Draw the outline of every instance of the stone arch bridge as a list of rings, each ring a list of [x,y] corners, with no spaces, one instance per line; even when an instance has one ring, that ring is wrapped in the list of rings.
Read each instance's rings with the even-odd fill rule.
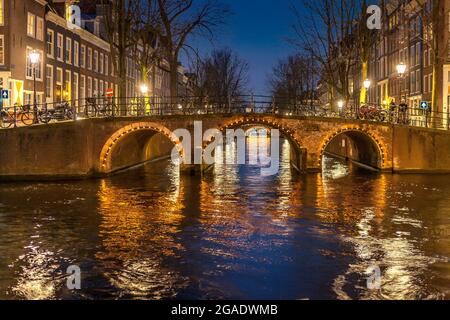
[[[316,172],[321,170],[322,157],[326,152],[347,158],[361,164],[381,171],[398,172],[450,172],[450,135],[448,131],[418,128],[366,121],[326,118],[252,114],[241,115],[205,115],[142,117],[129,117],[110,119],[97,118],[20,128],[0,130],[0,179],[4,180],[72,178],[83,178],[109,174],[169,155],[175,145],[183,154],[182,145],[173,132],[178,129],[194,130],[194,121],[201,121],[203,130],[216,129],[223,131],[230,128],[247,128],[253,126],[279,129],[281,134],[291,142],[291,162],[296,169],[303,172]]]

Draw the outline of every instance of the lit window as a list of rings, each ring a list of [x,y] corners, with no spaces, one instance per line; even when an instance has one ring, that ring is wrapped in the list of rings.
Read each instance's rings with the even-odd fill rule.
[[[5,63],[5,50],[4,35],[0,35],[0,65],[4,65]]]
[[[64,95],[64,99],[67,100],[71,100],[72,87],[71,84],[71,72],[70,70],[66,70],[65,78],[65,82],[64,91],[65,89]]]
[[[38,17],[37,16],[36,25],[36,39],[43,41],[44,39],[44,20],[42,18]]]
[[[0,25],[4,25],[4,0],[0,0]]]
[[[34,14],[28,13],[27,20],[27,35],[33,37],[35,37],[35,22],[36,18]]]

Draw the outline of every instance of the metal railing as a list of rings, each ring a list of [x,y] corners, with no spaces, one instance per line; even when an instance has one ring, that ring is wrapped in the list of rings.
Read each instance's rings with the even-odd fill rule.
[[[42,104],[35,106],[30,105],[9,107],[0,109],[0,128],[7,128],[43,124],[47,124],[62,121],[71,121],[90,118],[154,117],[176,115],[246,114],[276,115],[286,117],[309,117],[343,119],[385,123],[446,130],[450,130],[450,113],[430,112],[426,110],[400,107],[390,108],[373,105],[368,105],[357,108],[344,108],[340,110],[333,110],[310,103],[299,103],[293,99],[277,99],[267,96],[240,96],[231,98],[217,97],[191,97],[171,98],[129,97],[125,98],[105,97],[94,97],[85,99]]]

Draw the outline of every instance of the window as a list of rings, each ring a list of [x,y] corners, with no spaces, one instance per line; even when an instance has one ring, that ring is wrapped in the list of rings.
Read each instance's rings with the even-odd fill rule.
[[[425,75],[424,77],[423,84],[424,82],[424,87],[423,92],[426,93],[428,92],[428,75]]]
[[[109,75],[109,59],[107,55],[105,55],[105,75]]]
[[[79,43],[76,41],[74,41],[74,64],[75,66],[79,66]]]
[[[72,40],[70,38],[66,38],[65,56],[65,59],[66,63],[71,64],[72,60]]]
[[[98,72],[98,52],[96,49],[94,52],[93,68],[93,70],[96,72]]]
[[[35,37],[35,22],[36,18],[34,14],[28,13],[27,20],[27,35],[31,37]]]
[[[57,58],[59,61],[63,61],[63,35],[58,33],[57,36]]]
[[[421,62],[420,55],[420,48],[421,50],[420,42],[416,43],[416,65],[420,65],[420,60]]]
[[[105,93],[104,87],[104,83],[101,79],[99,85],[99,95],[102,96],[103,96],[104,92]]]
[[[79,106],[78,100],[79,98],[78,92],[79,88],[79,77],[78,73],[74,73],[73,76],[73,92],[72,97],[74,100],[76,108],[77,107]]]
[[[52,99],[53,91],[53,66],[51,65],[47,65],[46,68],[46,96],[47,100],[51,100],[48,102],[52,102],[51,99]]]
[[[34,75],[33,71],[35,72],[36,80],[38,80],[42,81],[42,53],[40,50],[39,52],[41,56],[39,63],[35,66],[31,63],[30,57],[30,53],[34,50],[32,48],[28,47],[27,46],[26,53],[26,78],[30,80],[34,80]]]
[[[104,54],[102,53],[100,53],[99,68],[99,73],[102,74],[103,74],[104,68]]]
[[[420,70],[417,70],[416,73],[416,86],[415,91],[417,92],[421,91],[421,77]]]
[[[54,31],[50,29],[47,29],[47,56],[51,58],[54,58]]]
[[[62,85],[62,73],[63,73],[61,68],[57,68],[56,77],[56,82],[57,84]]]
[[[4,0],[0,0],[0,26],[4,25]]]
[[[0,65],[4,65],[5,63],[5,50],[4,35],[0,35]]]
[[[87,86],[87,92],[88,98],[91,98],[92,96],[92,78],[90,77],[88,77]]]
[[[415,47],[413,44],[410,48],[410,62],[411,66],[415,66],[416,65],[415,60]]]
[[[44,40],[44,21],[41,17],[37,17],[36,24],[36,39],[42,41]]]
[[[92,70],[92,49],[90,48],[88,48],[87,53],[87,68],[90,70]]]
[[[415,72],[411,72],[410,75],[410,89],[411,93],[415,92],[416,91],[415,88]]]
[[[32,99],[33,93],[28,91],[24,91],[24,104],[27,105],[31,105],[32,103],[33,97]]]
[[[86,57],[86,47],[85,45],[81,45],[80,56],[80,65],[83,69],[85,67]]]
[[[98,87],[98,79],[94,79],[93,86],[93,92],[94,96],[99,96]]]
[[[71,72],[70,70],[66,70],[65,73],[65,81],[64,90],[65,90],[64,94],[64,98],[67,100],[71,100],[72,87],[71,86]]]
[[[83,104],[84,104],[84,100],[86,97],[86,89],[85,76],[83,75],[81,75],[80,80],[80,85],[79,91],[80,89],[80,95],[79,97],[82,102],[80,103]]]

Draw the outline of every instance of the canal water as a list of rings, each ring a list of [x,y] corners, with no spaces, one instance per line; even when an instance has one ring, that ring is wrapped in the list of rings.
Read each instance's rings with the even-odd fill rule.
[[[450,299],[450,175],[396,175],[371,173],[330,158],[324,158],[324,171],[320,174],[297,175],[289,169],[289,145],[286,141],[282,144],[280,171],[276,176],[263,177],[258,166],[232,166],[218,165],[203,178],[179,176],[178,168],[168,160],[156,163],[106,179],[74,182],[0,184],[0,299]],[[81,290],[67,290],[67,267],[77,265],[81,270]]]

